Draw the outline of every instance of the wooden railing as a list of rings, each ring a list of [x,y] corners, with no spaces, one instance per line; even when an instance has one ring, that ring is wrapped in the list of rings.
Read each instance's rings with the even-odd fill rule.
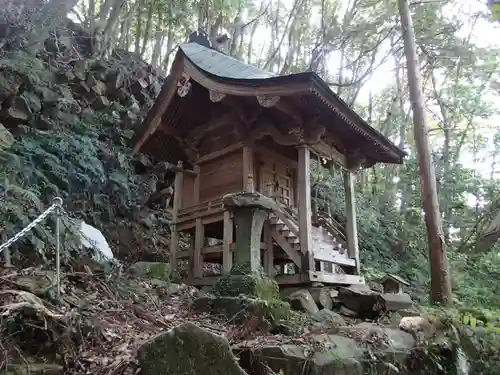
[[[314,221],[315,226],[321,226],[325,228],[331,235],[337,238],[342,245],[346,246],[347,240],[344,226],[336,220],[331,216],[326,213],[322,212],[316,213],[315,222]]]
[[[300,238],[299,226],[298,217],[293,215],[293,211],[286,206],[281,203],[277,202],[278,209],[274,213],[279,219],[283,221],[294,235],[298,238]]]
[[[223,209],[222,197],[216,199],[205,201],[189,207],[181,209],[179,209],[178,216],[179,221],[180,221],[187,216],[197,217],[204,213],[212,211],[224,210]]]

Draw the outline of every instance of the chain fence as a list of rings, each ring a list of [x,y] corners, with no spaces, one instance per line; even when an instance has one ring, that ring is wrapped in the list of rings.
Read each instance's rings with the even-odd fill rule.
[[[60,249],[61,245],[60,241],[61,221],[61,216],[63,212],[62,201],[63,200],[59,197],[54,198],[51,206],[24,228],[4,243],[0,245],[0,253],[5,252],[5,259],[7,264],[10,264],[10,255],[8,252],[8,248],[24,237],[27,234],[35,227],[46,219],[50,214],[54,213],[56,218],[55,239],[56,237],[56,266],[55,264],[56,272],[56,297],[58,301],[60,301],[61,295],[60,266]]]

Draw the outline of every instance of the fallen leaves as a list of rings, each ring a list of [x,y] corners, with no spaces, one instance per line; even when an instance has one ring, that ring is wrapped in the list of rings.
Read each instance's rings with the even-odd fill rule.
[[[0,277],[0,339],[12,361],[17,359],[22,363],[26,357],[31,361],[52,362],[64,365],[64,374],[87,374],[104,375],[133,374],[137,371],[136,351],[147,340],[160,332],[171,328],[187,321],[191,321],[198,325],[215,333],[224,335],[233,327],[206,315],[193,314],[185,307],[197,289],[183,285],[176,294],[166,295],[155,292],[155,287],[146,280],[127,278],[111,281],[96,273],[81,272],[64,274],[61,278],[65,293],[60,304],[51,303],[49,298],[41,298],[27,291],[14,289],[11,281],[22,273],[24,280],[29,279],[30,271],[24,270]],[[31,336],[42,337],[46,342],[27,342],[22,332],[29,331]],[[34,268],[31,273],[39,276],[42,271]],[[18,332],[11,335],[13,321]],[[45,352],[55,354],[49,359]],[[43,352],[39,348],[49,349]]]

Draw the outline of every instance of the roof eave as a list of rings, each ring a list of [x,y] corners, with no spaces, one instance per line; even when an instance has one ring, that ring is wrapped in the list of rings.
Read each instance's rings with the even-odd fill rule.
[[[131,142],[134,144],[132,152],[134,154],[140,151],[141,147],[156,130],[163,115],[167,108],[171,98],[171,92],[177,81],[182,71],[184,55],[179,48],[175,56],[170,73],[165,80],[161,90],[153,105],[146,116],[140,128],[142,130],[137,133]]]
[[[350,122],[360,130],[371,138],[375,140],[378,144],[384,148],[393,156],[393,164],[403,164],[403,159],[407,156],[406,152],[397,146],[385,136],[371,126],[362,118],[339,97],[333,93],[329,87],[316,73],[311,77],[312,85],[311,89],[323,97],[330,105],[339,109],[346,117],[350,117]]]

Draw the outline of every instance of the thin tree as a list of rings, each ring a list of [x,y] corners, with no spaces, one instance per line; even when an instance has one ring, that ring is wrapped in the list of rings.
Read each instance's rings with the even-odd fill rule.
[[[416,48],[415,33],[409,7],[408,0],[398,0],[399,11],[401,23],[406,61],[410,99],[412,107],[414,127],[414,135],[419,165],[421,198],[424,211],[428,237],[430,256],[431,286],[430,298],[433,303],[452,304],[451,280],[439,207],[434,167],[432,163],[428,134],[428,126],[424,106],[424,101],[420,76],[420,66]]]

